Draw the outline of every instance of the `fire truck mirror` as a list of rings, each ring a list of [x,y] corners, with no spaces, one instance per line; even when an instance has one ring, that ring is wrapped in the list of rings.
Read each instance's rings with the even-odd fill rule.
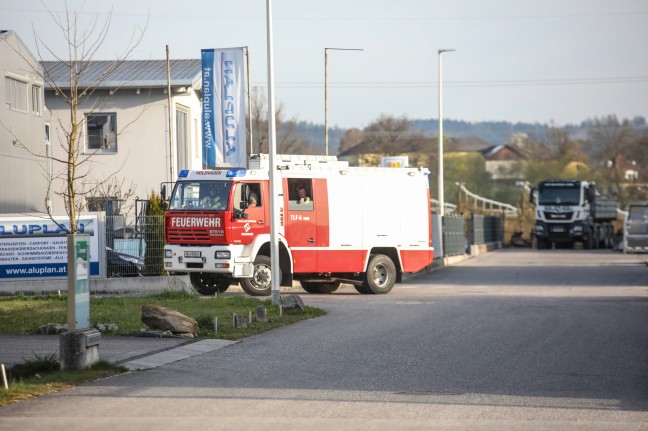
[[[247,219],[249,214],[245,213],[244,208],[248,205],[241,202],[241,205],[242,209],[235,209],[234,212],[234,218],[240,218]]]
[[[161,190],[161,197],[163,201],[165,201],[167,200],[166,193],[166,185],[162,185]]]

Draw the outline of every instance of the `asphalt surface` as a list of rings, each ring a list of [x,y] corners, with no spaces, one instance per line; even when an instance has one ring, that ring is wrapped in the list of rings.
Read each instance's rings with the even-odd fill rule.
[[[304,430],[427,430],[432,429],[545,430],[648,430],[648,271],[644,257],[601,251],[550,251],[508,250],[484,255],[461,264],[407,280],[388,295],[358,295],[353,288],[344,287],[332,295],[301,295],[305,303],[323,308],[328,314],[251,337],[237,343],[138,372],[123,374],[0,408],[0,430],[48,429],[137,430],[215,429]]]
[[[99,359],[124,366],[132,370],[147,369],[206,353],[234,343],[226,340],[202,340],[197,342],[181,338],[160,338],[103,336],[99,345]],[[30,360],[52,356],[59,357],[59,335],[27,335],[23,336],[5,335],[0,334],[0,364],[4,364],[7,369],[17,364]]]

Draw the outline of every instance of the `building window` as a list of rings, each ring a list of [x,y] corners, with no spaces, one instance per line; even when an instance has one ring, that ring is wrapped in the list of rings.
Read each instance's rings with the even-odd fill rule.
[[[9,77],[5,77],[5,85],[6,105],[8,109],[24,112],[28,112],[27,101],[27,83]]]
[[[189,114],[186,110],[180,109],[176,109],[176,133],[177,151],[176,155],[177,159],[177,165],[178,169],[187,169],[189,166],[189,155],[188,155],[190,148],[189,144],[190,140],[189,133],[190,132],[189,125]]]
[[[42,115],[42,87],[34,85],[32,85],[31,90],[31,96],[32,114],[36,116]]]
[[[89,152],[117,153],[117,140],[116,113],[103,113],[99,114],[86,114],[87,133],[86,150]]]

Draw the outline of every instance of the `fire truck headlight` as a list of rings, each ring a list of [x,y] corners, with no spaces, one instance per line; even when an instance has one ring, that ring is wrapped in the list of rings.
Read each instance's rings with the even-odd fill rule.
[[[168,258],[172,258],[172,250],[168,249],[165,249],[165,258],[170,259]]]
[[[231,255],[230,251],[216,251],[215,254],[215,259],[230,259]]]

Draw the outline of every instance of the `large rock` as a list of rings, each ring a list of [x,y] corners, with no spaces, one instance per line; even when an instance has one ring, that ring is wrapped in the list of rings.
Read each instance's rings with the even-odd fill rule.
[[[198,332],[198,324],[196,320],[174,310],[156,305],[148,304],[142,306],[142,312],[141,321],[153,330],[169,331],[175,334],[191,334],[196,335]]]
[[[303,312],[305,308],[303,301],[299,295],[293,295],[280,296],[280,305],[283,309],[298,308]]]

